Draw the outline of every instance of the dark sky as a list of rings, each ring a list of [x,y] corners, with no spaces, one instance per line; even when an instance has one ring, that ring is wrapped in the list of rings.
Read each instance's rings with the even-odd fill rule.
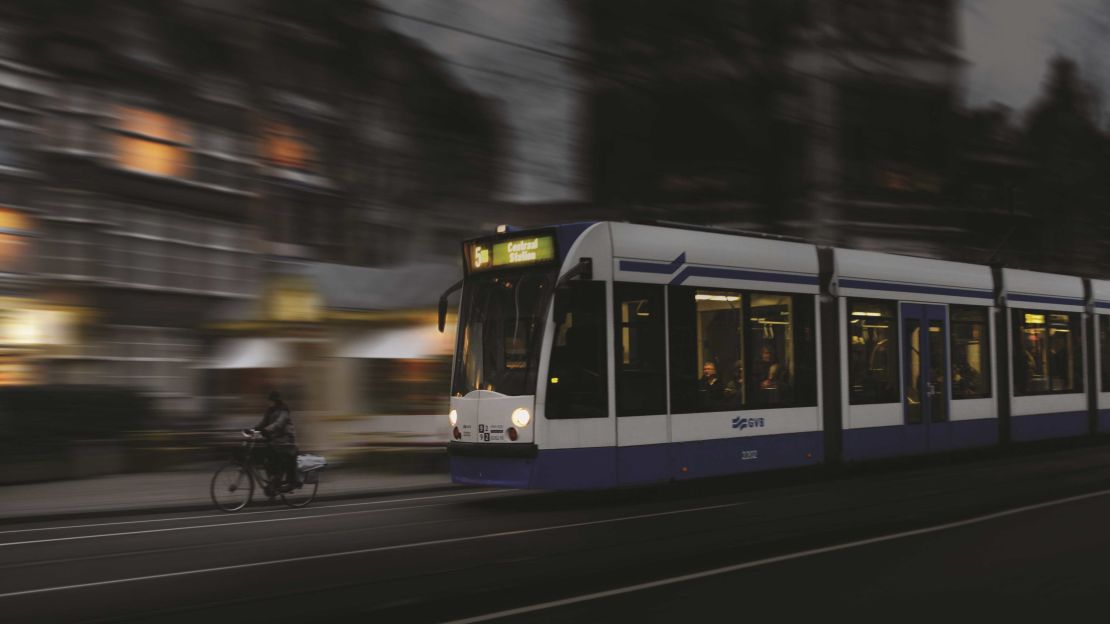
[[[969,63],[967,70],[967,100],[976,107],[996,100],[1022,112],[1034,101],[1041,88],[1048,59],[1058,52],[1079,61],[1085,79],[1106,94],[1110,89],[1110,0],[962,0],[960,15],[964,56]],[[1107,108],[1104,102],[1102,109],[1104,117]]]

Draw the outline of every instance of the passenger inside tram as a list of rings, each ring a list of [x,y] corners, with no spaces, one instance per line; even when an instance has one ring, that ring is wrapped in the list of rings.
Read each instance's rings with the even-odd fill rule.
[[[698,383],[698,391],[699,403],[706,408],[714,408],[720,406],[724,400],[724,384],[718,376],[716,365],[713,361],[706,361],[703,367],[703,374]]]
[[[691,413],[812,405],[816,402],[816,365],[812,298],[789,294],[744,292],[677,287],[671,290],[669,305],[671,406],[675,413]]]
[[[742,360],[737,360],[733,366],[733,373],[732,377],[725,386],[724,393],[725,402],[734,409],[742,406],[744,401],[744,368]]]
[[[772,350],[769,346],[763,346],[761,353],[760,361],[757,365],[757,371],[759,371],[759,385],[761,389],[772,390],[777,389],[779,381],[779,365],[776,357]]]

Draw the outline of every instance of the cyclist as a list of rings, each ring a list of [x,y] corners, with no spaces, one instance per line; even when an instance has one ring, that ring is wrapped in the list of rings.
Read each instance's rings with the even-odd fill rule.
[[[297,448],[295,442],[295,429],[289,409],[277,391],[273,389],[268,397],[271,404],[259,423],[253,428],[269,440],[271,462],[274,467],[274,489],[287,492],[302,486],[298,473],[296,464]],[[283,484],[276,483],[283,471],[286,479]]]

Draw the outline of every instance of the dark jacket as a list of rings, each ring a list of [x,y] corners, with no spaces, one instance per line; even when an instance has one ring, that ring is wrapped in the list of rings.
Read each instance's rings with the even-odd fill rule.
[[[295,445],[295,429],[288,406],[279,401],[268,409],[262,419],[254,428],[266,434],[273,445]]]

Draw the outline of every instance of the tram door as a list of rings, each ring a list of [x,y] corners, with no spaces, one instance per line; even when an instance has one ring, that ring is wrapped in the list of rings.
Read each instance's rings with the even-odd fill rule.
[[[663,285],[614,282],[615,367],[617,463],[617,482],[624,484],[664,481],[669,478],[669,430],[667,400],[665,325],[665,294]]]
[[[949,424],[950,390],[950,374],[947,355],[948,335],[947,308],[942,305],[915,304],[903,303],[901,307],[903,350],[903,399],[906,451],[921,453],[944,450],[951,447]]]

